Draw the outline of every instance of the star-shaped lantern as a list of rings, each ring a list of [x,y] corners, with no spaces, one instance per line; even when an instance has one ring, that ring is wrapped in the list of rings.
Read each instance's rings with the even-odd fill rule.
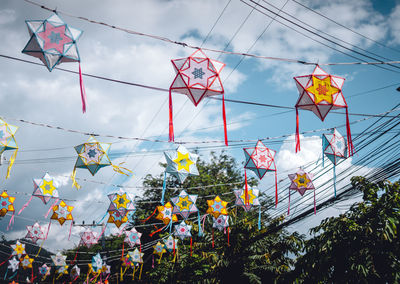
[[[132,261],[134,265],[141,264],[143,263],[143,257],[144,253],[141,253],[137,248],[132,252],[130,252],[131,260]]]
[[[198,212],[198,208],[196,206],[197,195],[191,195],[187,194],[185,190],[182,190],[178,196],[171,198],[172,202],[174,203],[173,214],[177,214],[181,215],[184,219],[187,219],[191,213],[195,213]]]
[[[213,218],[213,228],[216,228],[221,231],[226,228],[229,227],[229,216],[225,215],[221,215],[217,218]]]
[[[244,168],[251,170],[257,175],[260,180],[264,177],[267,172],[272,171],[275,173],[275,204],[277,205],[278,201],[277,182],[277,172],[274,158],[276,153],[275,151],[268,148],[259,140],[254,147],[243,148],[246,160]]]
[[[221,215],[226,215],[228,214],[226,206],[227,206],[228,202],[221,200],[222,199],[218,196],[216,196],[215,199],[211,200],[207,200],[208,208],[206,212],[206,213],[211,214],[214,218],[218,218]]]
[[[64,274],[67,275],[68,273],[68,267],[70,266],[66,265],[64,265],[60,267],[56,270],[57,275],[58,273],[59,275],[59,276]]]
[[[119,228],[120,226],[128,221],[127,214],[122,214],[118,211],[109,211],[109,217],[107,223],[113,223]]]
[[[134,247],[136,245],[140,245],[140,238],[142,234],[143,233],[136,232],[138,231],[134,228],[133,228],[129,231],[125,231],[125,237],[124,242],[126,242],[128,243],[130,247]]]
[[[40,179],[33,179],[34,187],[34,191],[32,195],[38,197],[42,200],[44,204],[46,204],[53,198],[57,198],[59,197],[58,190],[57,191],[58,184],[54,178],[52,177],[47,173],[42,177],[44,178]]]
[[[58,64],[66,62],[79,62],[79,74],[83,111],[84,113],[86,110],[86,96],[82,80],[82,74],[80,66],[80,58],[76,42],[80,38],[82,31],[71,27],[64,22],[57,14],[54,14],[45,20],[31,20],[26,22],[30,36],[30,39],[22,52],[26,54],[40,59],[51,72]]]
[[[336,166],[340,160],[347,158],[347,147],[346,142],[343,136],[335,128],[331,133],[323,134],[322,139],[323,156],[326,155],[329,160],[333,163],[334,192],[336,198]],[[323,157],[323,164],[324,162],[324,156]]]
[[[153,249],[153,254],[155,254],[159,256],[160,256],[160,258],[162,257],[163,253],[165,253],[166,252],[164,244],[162,244],[162,243],[158,241],[156,245],[154,246],[153,247],[154,251]]]
[[[93,272],[97,273],[102,271],[103,263],[103,261],[99,253],[96,254],[96,255],[92,257],[92,261],[90,265],[89,263],[89,268],[93,270]]]
[[[184,146],[180,145],[176,151],[170,151],[164,152],[165,157],[167,162],[166,172],[173,175],[178,179],[180,183],[183,183],[188,176],[194,176],[199,175],[198,168],[197,170],[196,161],[199,155],[189,152]]]
[[[258,195],[259,197],[259,190],[255,188],[248,188],[247,193],[247,197],[246,194],[246,190],[244,189],[233,190],[236,198],[235,205],[242,207],[247,213],[254,206],[260,206],[259,200]]]
[[[91,230],[92,229],[87,228],[85,231],[80,233],[80,237],[81,237],[80,241],[80,245],[83,245],[89,248],[98,243],[98,239],[99,239],[98,233]]]
[[[63,255],[59,252],[55,255],[52,255],[51,258],[55,266],[65,266],[66,264],[66,260],[67,256]]]
[[[300,150],[300,142],[298,118],[298,109],[310,110],[315,114],[323,121],[330,110],[345,108],[346,112],[347,137],[349,146],[349,155],[353,155],[353,147],[351,139],[350,127],[348,115],[348,107],[342,92],[342,87],[345,80],[344,78],[329,74],[322,69],[317,65],[312,74],[303,76],[294,77],[299,93],[299,97],[295,106],[296,108],[296,152]]]
[[[72,214],[73,206],[68,206],[62,199],[61,202],[53,207],[53,213],[51,217],[52,220],[58,220],[61,226],[62,225],[63,225],[66,220],[73,220]]]
[[[52,268],[46,265],[48,264],[44,264],[40,267],[39,268],[39,274],[44,278],[50,275],[51,269]]]
[[[32,268],[32,264],[34,260],[35,259],[31,258],[27,255],[24,256],[24,257],[20,259],[20,265],[24,268],[22,269]]]
[[[173,222],[177,222],[178,220],[176,214],[172,214],[173,208],[172,204],[169,202],[168,201],[165,205],[157,206],[158,216],[157,214],[156,219],[160,220],[166,225],[168,225],[171,221]]]
[[[22,256],[26,254],[25,248],[25,244],[22,244],[18,241],[16,241],[16,244],[12,245],[11,246],[12,250],[13,250],[11,255],[13,256],[17,256],[17,258],[21,258]]]
[[[190,56],[186,58],[176,59],[172,60],[172,62],[176,75],[169,89],[169,140],[174,141],[173,119],[173,115],[172,92],[180,93],[187,95],[194,105],[197,106],[203,98],[216,95],[223,95],[223,115],[225,135],[225,142],[227,145],[226,125],[224,95],[224,89],[219,75],[225,65],[225,64],[209,58],[199,49]]]
[[[122,266],[129,267],[135,266],[134,265],[132,258],[131,253],[132,252],[128,252],[126,255],[121,258],[122,264]]]
[[[190,237],[192,236],[190,232],[192,227],[191,225],[187,225],[185,221],[183,221],[179,224],[174,226],[175,232],[174,230],[174,235],[178,237],[182,240],[186,238],[186,237]]]
[[[164,240],[164,243],[165,247],[169,252],[174,251],[177,249],[177,241],[179,240],[175,239],[171,234],[167,239]]]
[[[72,280],[76,280],[80,275],[80,268],[76,265],[74,266],[73,266],[70,272],[70,276]]]
[[[5,151],[9,150],[13,150],[14,151],[10,159],[9,160],[9,166],[8,166],[6,178],[8,178],[10,174],[11,169],[16,157],[18,151],[18,147],[14,136],[19,127],[12,125],[11,125],[5,122],[4,120],[0,119],[0,154],[1,154]]]
[[[116,211],[124,215],[131,211],[135,211],[134,198],[132,194],[126,192],[121,189],[119,191],[108,195],[109,201],[110,199],[110,204],[108,209],[109,213],[111,211]]]
[[[314,212],[316,212],[315,195],[315,188],[312,182],[313,174],[309,173],[306,173],[303,169],[299,169],[296,173],[288,175],[290,180],[291,180],[291,183],[289,187],[289,197],[288,214],[290,214],[290,204],[291,190],[295,190],[300,193],[301,196],[303,196],[306,190],[314,190]]]
[[[0,216],[2,217],[6,215],[7,213],[8,212],[12,212],[14,215],[15,211],[14,205],[15,197],[9,196],[7,192],[7,191],[4,190],[0,195]]]
[[[35,243],[40,239],[45,239],[45,228],[39,225],[40,224],[36,222],[35,224],[31,226],[27,226],[27,235],[24,237],[31,239],[32,242]]]
[[[18,270],[20,261],[15,258],[15,256],[8,261],[9,263],[9,264],[7,268],[12,270],[12,272],[16,272],[14,271]]]

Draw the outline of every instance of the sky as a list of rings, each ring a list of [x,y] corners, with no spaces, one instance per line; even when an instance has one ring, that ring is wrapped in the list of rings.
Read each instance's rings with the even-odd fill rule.
[[[271,4],[283,10],[279,14],[288,18],[287,13],[317,29],[317,33],[332,41],[317,39],[338,50],[334,50],[309,38],[318,38],[314,35],[307,38],[243,3],[253,4],[250,0],[201,0],[188,1],[180,0],[117,1],[44,1],[36,0],[41,4],[57,10],[64,22],[84,32],[78,42],[82,72],[113,79],[168,89],[175,75],[170,59],[187,57],[193,53],[193,49],[147,37],[132,34],[75,18],[79,16],[127,29],[168,38],[172,40],[206,48],[321,63],[360,62],[341,52],[373,61],[336,45],[338,38],[358,48],[358,52],[384,57],[384,61],[398,60],[400,52],[400,1],[359,0],[349,1],[299,1],[305,5],[357,32],[357,34],[315,14],[293,1],[260,0],[259,3],[272,10]],[[8,123],[19,126],[16,137],[20,150],[10,178],[5,180],[6,165],[0,166],[1,187],[17,197],[15,204],[17,211],[26,203],[33,190],[32,178],[41,178],[47,171],[59,181],[59,192],[62,197],[75,200],[68,205],[76,206],[72,214],[78,223],[100,221],[108,207],[107,194],[116,190],[111,184],[127,186],[126,190],[137,196],[141,195],[140,187],[146,174],[160,174],[162,170],[158,163],[165,162],[162,150],[175,149],[177,145],[165,142],[141,142],[116,138],[98,137],[98,141],[112,143],[111,154],[114,163],[125,162],[124,166],[133,170],[134,178],[115,175],[110,167],[102,169],[93,177],[85,170],[77,169],[77,177],[104,183],[81,182],[82,190],[73,189],[69,178],[74,166],[76,155],[73,147],[86,141],[87,135],[24,123],[20,120],[60,127],[81,132],[106,135],[168,140],[168,93],[83,76],[87,97],[87,113],[82,114],[78,75],[55,70],[51,72],[43,67],[0,57],[0,114]],[[221,73],[226,98],[267,104],[294,107],[298,96],[293,77],[310,74],[314,66],[282,61],[251,58],[205,51],[210,58],[224,62],[226,66]],[[343,92],[348,104],[350,113],[377,114],[387,111],[399,102],[396,86],[400,81],[398,74],[372,65],[334,65],[321,67],[328,72],[345,78]],[[243,164],[242,147],[223,147],[222,107],[220,101],[203,100],[197,108],[184,96],[173,94],[175,137],[176,141],[221,141],[205,149],[198,148],[200,155],[207,160],[211,151],[224,149]],[[251,140],[295,134],[295,111],[226,102],[229,140]],[[20,53],[30,37],[24,20],[43,20],[51,16],[50,12],[22,0],[2,0],[0,6],[0,33],[3,37],[0,54],[40,63],[39,59]],[[320,132],[302,137],[302,150],[296,154],[292,135],[284,139],[284,143],[274,143],[269,147],[277,151],[276,158],[279,180],[284,179],[298,167],[318,160],[321,156]],[[0,230],[8,239],[23,238],[26,233],[25,227],[37,221],[44,225],[49,223],[44,217],[49,207],[36,198],[16,219],[12,229],[7,232],[8,216],[0,224]],[[345,125],[344,112],[330,113],[323,123],[312,112],[300,111],[300,132]],[[54,223],[44,246],[55,251],[77,245],[79,241],[79,228],[73,228],[71,240],[67,241],[69,225],[60,226]],[[271,174],[260,183],[260,190],[273,196],[273,179]],[[324,217],[341,213],[337,210],[329,210],[309,220],[315,225]],[[357,134],[367,126],[369,121],[352,124],[352,132]],[[59,67],[77,71],[78,63],[64,63]],[[187,147],[191,149],[204,146],[190,142]],[[284,198],[278,206],[287,207],[289,203]],[[341,165],[342,169],[353,162],[351,158]],[[358,173],[365,173],[369,168],[366,164]],[[363,117],[351,115],[350,122]],[[313,202],[304,202],[303,206],[310,207]],[[9,159],[10,153],[4,152],[4,158]],[[279,192],[283,196],[287,189],[283,188]],[[345,135],[345,127],[338,129]],[[321,183],[331,178],[327,176]]]

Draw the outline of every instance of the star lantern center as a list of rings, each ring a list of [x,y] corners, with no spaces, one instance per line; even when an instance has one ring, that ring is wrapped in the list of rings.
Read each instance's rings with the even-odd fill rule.
[[[306,174],[302,175],[298,175],[296,179],[294,181],[296,184],[298,188],[303,187],[307,187],[307,184],[311,181],[307,178]]]
[[[178,166],[178,171],[182,170],[182,169],[188,172],[190,172],[190,165],[194,164],[194,162],[189,159],[189,153],[183,154],[178,151],[178,153],[177,151],[178,156],[177,158],[173,160]]]
[[[179,210],[189,210],[189,208],[192,203],[193,202],[189,201],[189,196],[187,196],[183,198],[181,197],[180,196],[179,201],[176,205],[181,209]]]
[[[203,77],[205,74],[202,69],[203,68],[194,68],[194,71],[192,73],[194,77],[194,79],[201,78],[199,79],[203,79]]]
[[[43,190],[43,194],[48,194],[52,195],[54,190],[55,190],[55,188],[53,184],[53,181],[49,181],[43,180],[43,184],[39,187]]]
[[[320,102],[325,101],[330,104],[334,103],[333,102],[333,95],[341,91],[337,88],[331,85],[331,79],[329,76],[323,79],[319,79],[318,77],[314,76],[312,76],[312,85],[306,89],[306,90],[314,95],[314,98],[315,104],[319,104]]]

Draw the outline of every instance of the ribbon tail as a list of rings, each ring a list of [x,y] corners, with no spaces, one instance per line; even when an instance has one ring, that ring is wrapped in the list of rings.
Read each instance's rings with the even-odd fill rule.
[[[6,230],[8,231],[10,229],[14,222],[15,213],[14,211],[11,217],[8,225]]]
[[[249,201],[248,188],[247,176],[247,172],[245,168],[245,205],[249,205]]]
[[[45,241],[45,238],[42,242],[42,244],[41,244],[37,253],[35,256],[36,259],[38,257],[40,253],[42,248]]]
[[[51,206],[48,211],[45,215],[44,217],[47,218],[54,206],[58,203],[59,199],[58,197]]]
[[[348,111],[348,107],[346,107],[346,129],[347,135],[348,153],[348,157],[353,156],[354,152],[354,148],[351,135],[350,125]]]
[[[259,207],[259,213],[258,216],[259,214],[258,219],[258,230],[261,230],[261,204]]]
[[[169,142],[174,142],[174,136],[173,119],[173,112],[172,97],[172,93],[170,89],[169,92]]]
[[[299,124],[299,118],[298,109],[296,106],[296,127],[295,142],[296,146],[295,147],[295,152],[298,153],[296,152],[300,151],[300,141]]]
[[[164,205],[164,200],[166,189],[166,181],[167,173],[165,170],[163,184],[162,194],[161,201],[161,205]]]
[[[74,167],[74,169],[71,175],[71,179],[73,183],[72,186],[73,187],[77,187],[75,188],[80,189],[81,187],[76,181],[76,167]]]
[[[33,197],[33,195],[32,195],[26,204],[24,204],[22,208],[20,210],[17,215],[20,215],[23,210],[29,205]]]
[[[224,93],[222,95],[222,113],[223,117],[224,131],[224,137],[225,145],[228,146],[227,128],[226,115],[225,104]]]
[[[86,111],[86,94],[83,82],[82,76],[81,65],[79,61],[79,75],[80,89],[81,93],[82,107],[82,112],[85,113]]]
[[[18,148],[14,150],[14,152],[9,161],[9,165],[7,169],[6,179],[8,179],[10,175],[11,171],[11,169],[14,163],[18,152]]]
[[[114,171],[120,174],[122,174],[128,176],[133,173],[130,169],[120,166],[125,162],[123,162],[118,165],[112,164],[111,165]]]

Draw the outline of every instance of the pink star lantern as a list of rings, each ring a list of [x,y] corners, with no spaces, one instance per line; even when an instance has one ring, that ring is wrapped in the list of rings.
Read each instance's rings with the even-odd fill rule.
[[[290,181],[291,179],[291,183],[289,187],[289,198],[288,213],[289,216],[290,212],[290,206],[291,190],[295,190],[300,193],[302,197],[306,191],[307,190],[314,190],[314,213],[316,214],[315,190],[315,188],[312,182],[313,174],[309,173],[306,173],[304,170],[300,169],[294,174],[288,174]]]
[[[125,231],[125,237],[124,242],[126,242],[130,245],[129,246],[133,248],[136,245],[141,245],[140,238],[142,234],[143,233],[136,232],[138,231],[134,228],[133,228],[129,231]]]
[[[40,239],[45,239],[45,231],[44,227],[40,226],[39,223],[36,222],[35,224],[31,226],[27,226],[27,236],[26,234],[25,238],[30,238],[33,243],[38,243],[36,242]]]
[[[88,228],[83,232],[80,233],[80,237],[81,237],[80,241],[80,245],[83,245],[89,248],[98,243],[98,239],[99,239],[98,233],[93,231]]]

